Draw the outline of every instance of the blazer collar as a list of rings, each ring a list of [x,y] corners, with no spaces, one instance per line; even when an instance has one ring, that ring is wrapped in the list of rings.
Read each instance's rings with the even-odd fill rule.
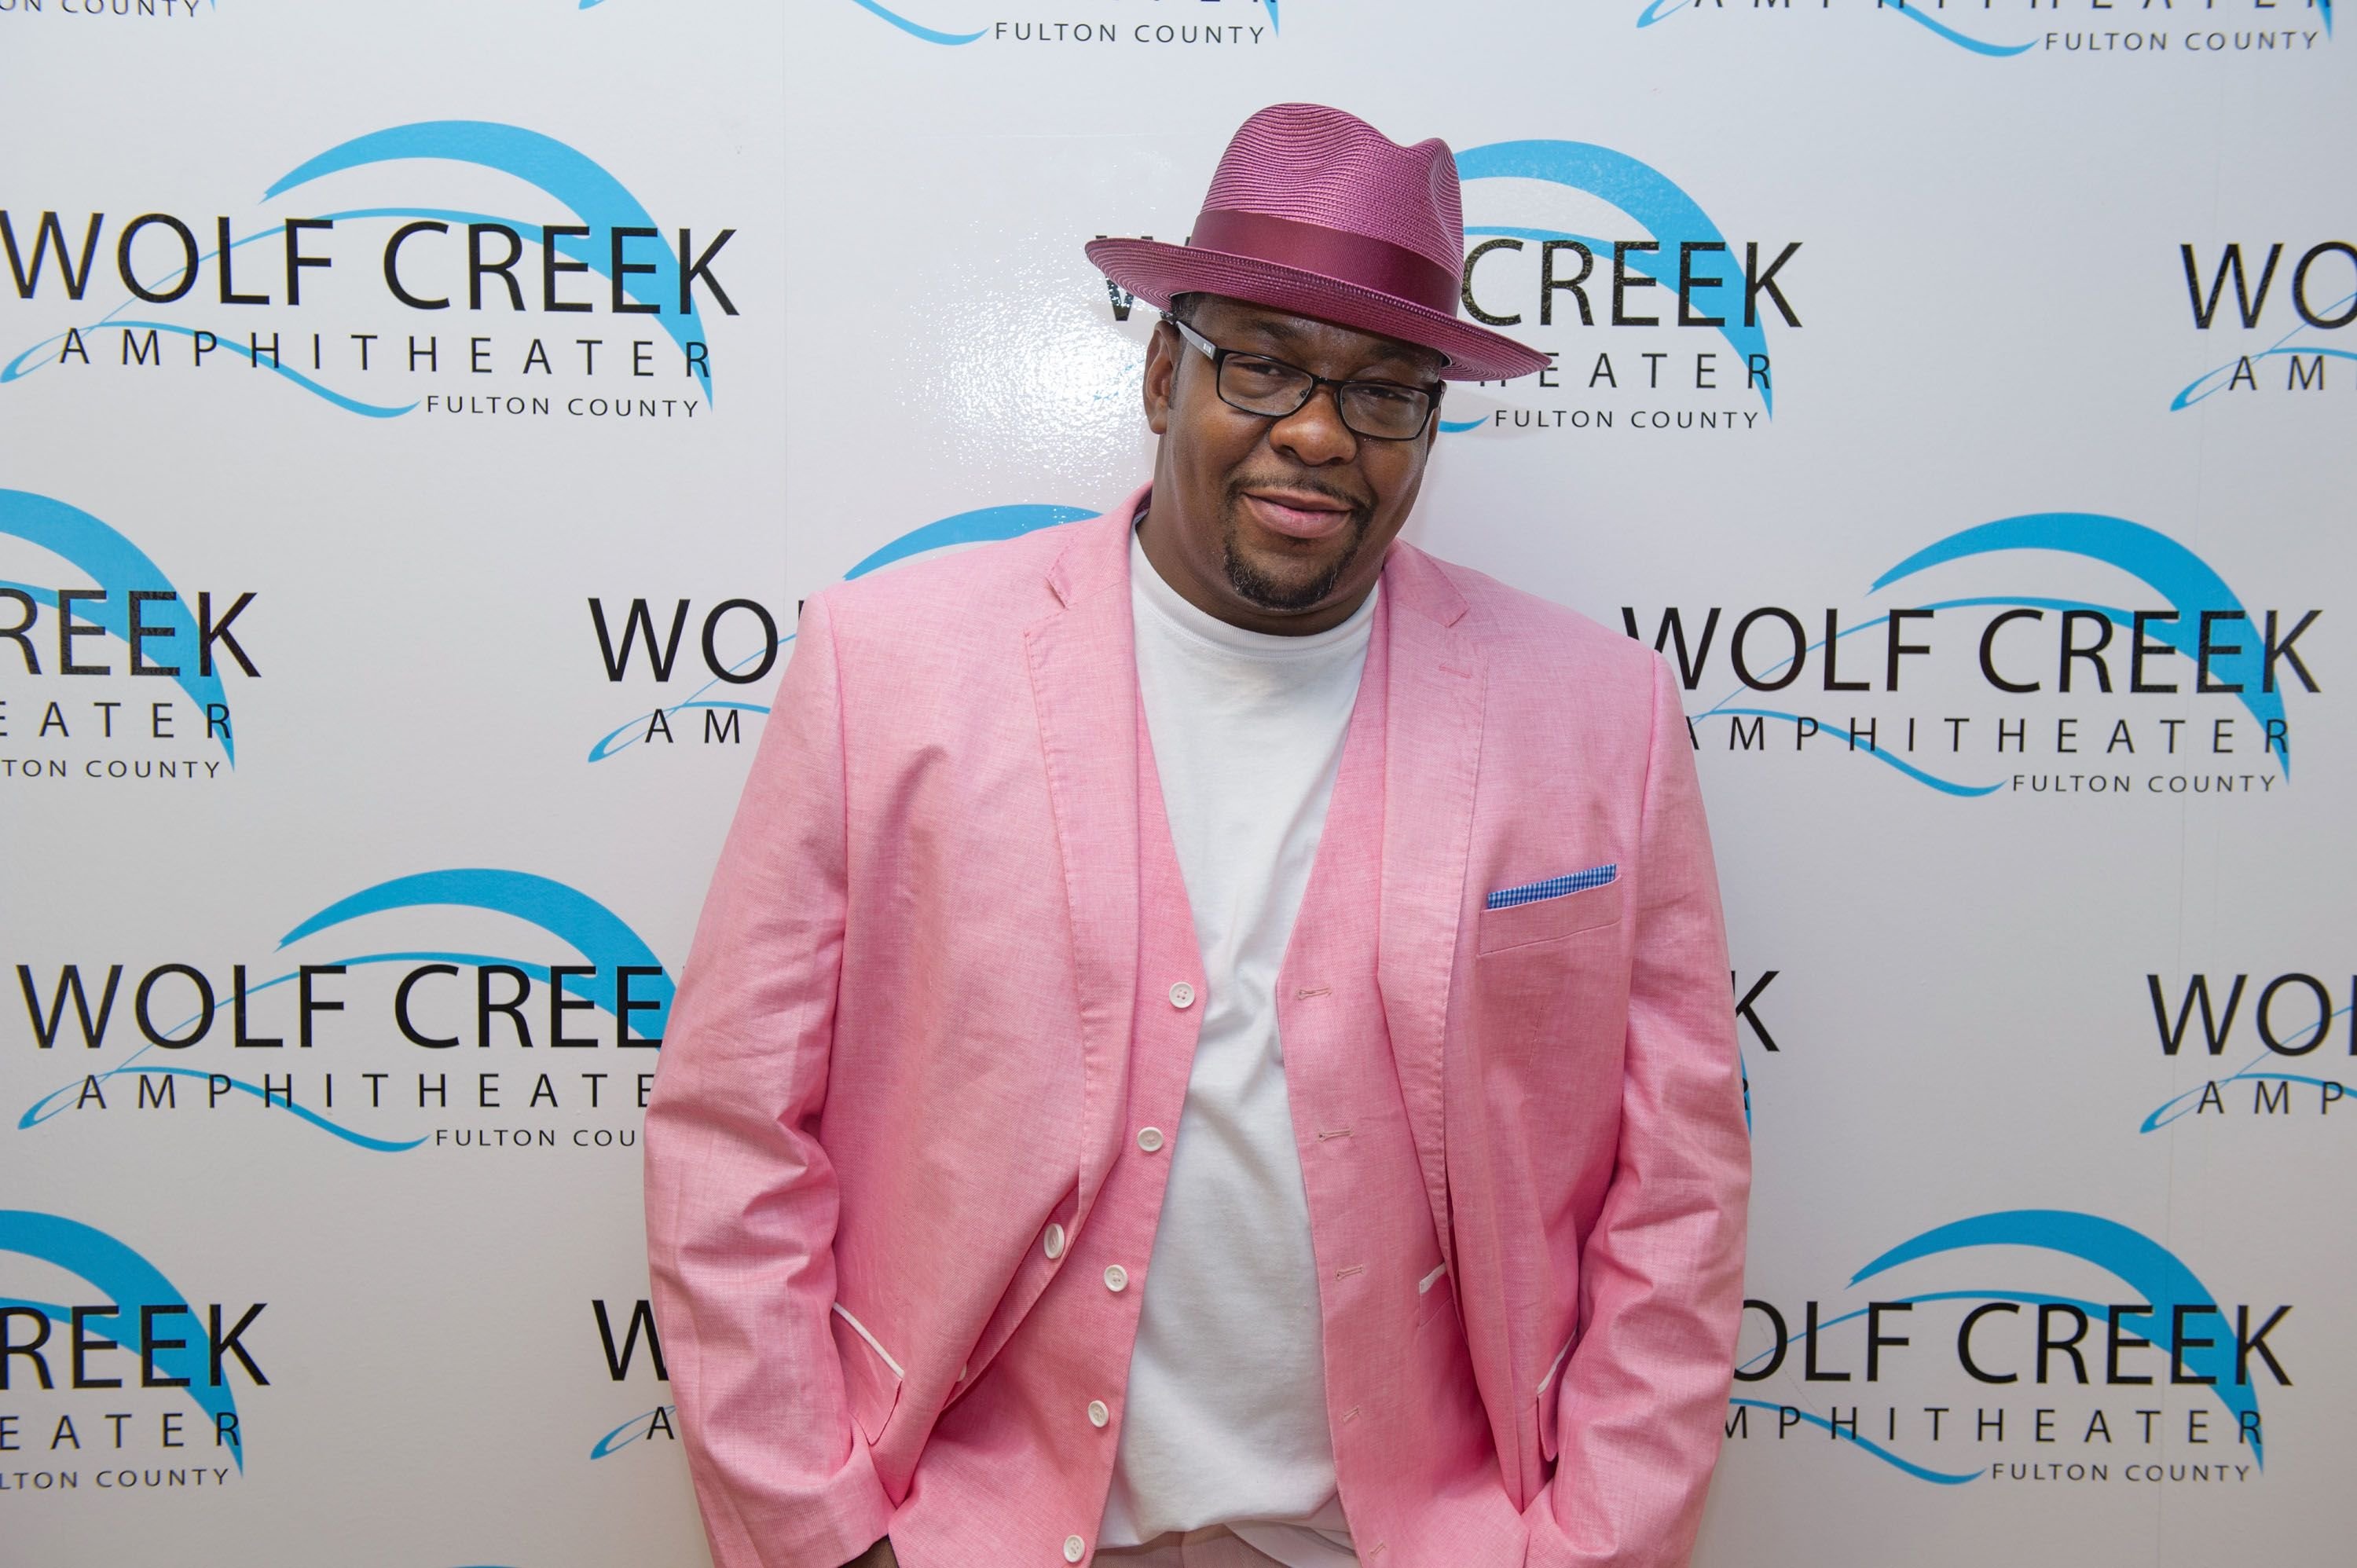
[[[1137,488],[1120,504],[1099,516],[1073,524],[1067,542],[1049,565],[1047,579],[1049,587],[1068,611],[1103,592],[1128,587],[1131,523],[1150,495],[1151,484]],[[1122,620],[1125,638],[1130,637],[1125,602]]]
[[[1135,1015],[1139,929],[1139,705],[1128,578],[1129,520],[1146,492],[1142,488],[1119,509],[1072,526],[1070,539],[1050,567],[1048,579],[1062,607],[1026,628],[1024,637],[1069,912],[1082,1034],[1083,1142],[1074,1224],[1084,1220],[1119,1148]]]
[[[1382,580],[1392,607],[1387,653],[1385,801],[1376,972],[1403,1102],[1417,1149],[1436,1230],[1454,1289],[1458,1280],[1448,1203],[1443,1112],[1444,1048],[1463,909],[1483,724],[1487,668],[1478,642],[1463,624],[1469,605],[1436,561],[1412,546],[1394,542]]]

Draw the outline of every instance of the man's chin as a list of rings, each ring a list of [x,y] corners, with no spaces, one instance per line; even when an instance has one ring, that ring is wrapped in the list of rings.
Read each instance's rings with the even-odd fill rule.
[[[1228,585],[1241,597],[1262,610],[1283,614],[1313,611],[1329,601],[1355,549],[1346,549],[1330,560],[1311,563],[1296,558],[1260,559],[1243,550],[1230,550],[1225,562]]]

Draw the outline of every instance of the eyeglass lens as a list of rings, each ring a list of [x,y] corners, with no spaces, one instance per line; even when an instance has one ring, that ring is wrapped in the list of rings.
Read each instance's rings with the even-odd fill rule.
[[[1219,390],[1223,400],[1246,412],[1277,417],[1290,415],[1307,403],[1317,382],[1309,373],[1280,362],[1254,357],[1230,354],[1222,365]],[[1337,392],[1344,425],[1361,435],[1383,439],[1405,439],[1421,432],[1430,409],[1429,395],[1420,389],[1367,381],[1346,382]]]

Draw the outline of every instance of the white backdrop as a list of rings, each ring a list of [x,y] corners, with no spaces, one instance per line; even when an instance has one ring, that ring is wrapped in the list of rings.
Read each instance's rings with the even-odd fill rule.
[[[643,1074],[801,599],[842,576],[1101,508],[1146,472],[1136,387],[1150,311],[1125,312],[1079,250],[1095,233],[1184,234],[1226,134],[1265,102],[1308,97],[1459,152],[1478,307],[1559,360],[1546,382],[1452,389],[1417,542],[1655,641],[1674,610],[1730,919],[1759,1171],[1741,1372],[1698,1561],[1706,1564],[2335,1563],[2346,1554],[2337,1441],[2357,1398],[2349,1224],[2353,919],[2347,647],[2357,391],[2353,59],[2326,3],[1403,4],[1403,0],[534,1],[321,8],[276,0],[0,0],[0,1563],[552,1566],[703,1561],[666,1383],[644,1330],[637,1134]]]

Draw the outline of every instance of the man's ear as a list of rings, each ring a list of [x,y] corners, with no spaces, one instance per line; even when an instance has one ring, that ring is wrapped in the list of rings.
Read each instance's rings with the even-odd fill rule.
[[[1157,322],[1147,344],[1147,359],[1143,380],[1143,405],[1149,429],[1157,435],[1166,435],[1169,422],[1169,411],[1181,345],[1175,329],[1166,322]]]

